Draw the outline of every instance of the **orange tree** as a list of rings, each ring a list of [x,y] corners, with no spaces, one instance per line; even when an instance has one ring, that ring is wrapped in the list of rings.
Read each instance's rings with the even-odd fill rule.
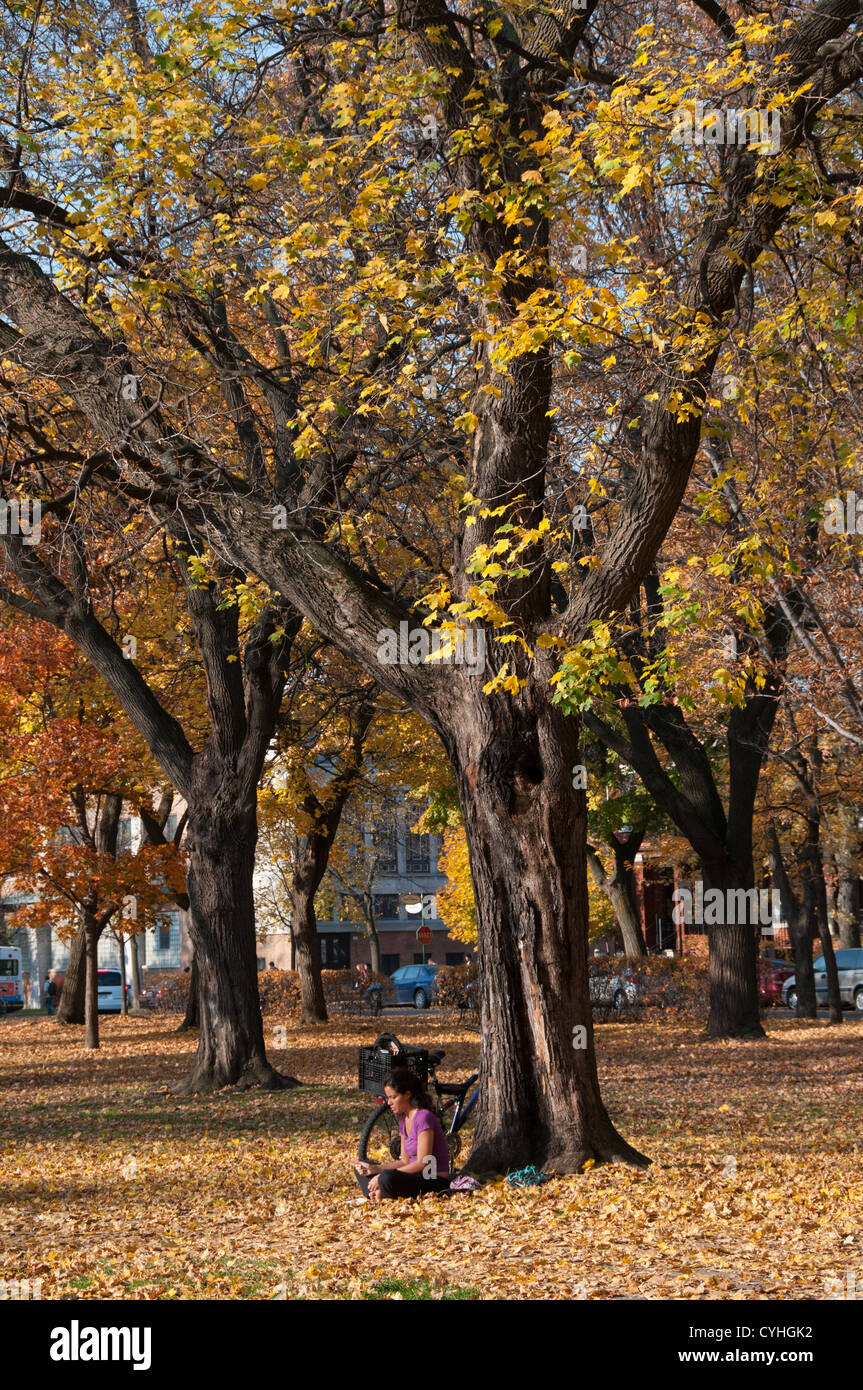
[[[166,914],[185,885],[185,868],[172,847],[144,844],[133,854],[118,844],[119,820],[124,803],[132,810],[148,797],[145,780],[150,760],[134,729],[94,682],[72,644],[40,625],[14,620],[0,631],[0,674],[6,710],[2,739],[0,798],[4,834],[0,850],[0,874],[9,875],[18,889],[36,896],[16,912],[14,920],[19,928],[52,928],[67,939],[80,938],[86,963],[83,991],[86,1047],[98,1048],[97,944],[109,924],[130,934],[146,930]],[[64,992],[75,1004],[75,971],[69,971]]]
[[[81,488],[98,472],[121,495],[291,603],[319,632],[432,725],[452,761],[468,838],[481,953],[484,1082],[472,1163],[484,1169],[536,1161],[565,1172],[591,1159],[645,1162],[615,1130],[600,1098],[592,1041],[587,975],[586,804],[571,774],[579,759],[579,722],[553,700],[557,655],[625,611],[678,509],[699,446],[718,359],[749,321],[774,322],[758,271],[781,251],[783,228],[807,232],[811,255],[841,239],[834,205],[855,195],[822,178],[825,158],[841,170],[855,139],[842,112],[863,65],[848,31],[858,17],[857,0],[820,0],[802,13],[777,2],[755,16],[660,4],[639,17],[626,5],[511,3],[455,10],[438,0],[351,7],[290,2],[265,13],[246,3],[138,13],[64,1],[10,19],[9,43],[20,48],[4,84],[17,131],[0,264],[0,348],[9,364],[13,430],[26,431],[24,403],[52,401],[58,418],[84,420],[95,445],[82,461]],[[588,484],[597,448],[619,456],[607,540],[594,554],[552,543],[552,524]],[[697,100],[768,112],[782,123],[779,148],[753,134],[725,151],[683,135]],[[416,663],[393,636],[417,621],[479,630],[488,670],[469,662]],[[165,724],[145,716],[111,652],[61,598],[53,606],[155,747],[165,748]],[[206,858],[213,898],[242,889],[216,867],[214,851],[248,830],[220,800],[190,818],[190,856]],[[17,585],[31,593],[49,580],[15,536],[4,540]],[[10,480],[43,496],[46,465],[20,450]],[[188,786],[187,752],[176,747],[171,770]],[[240,693],[220,667],[223,699]],[[572,1048],[573,1028],[584,1026],[588,1046]]]

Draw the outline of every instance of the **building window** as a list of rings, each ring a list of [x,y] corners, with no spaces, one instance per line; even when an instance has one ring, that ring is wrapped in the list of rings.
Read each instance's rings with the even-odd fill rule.
[[[260,972],[266,970],[266,961],[264,957],[257,957],[256,960],[257,966],[257,970]]]
[[[396,825],[390,818],[384,825],[374,830],[373,835],[373,843],[376,853],[377,869],[379,873],[398,873],[398,838]]]
[[[390,975],[400,968],[400,955],[397,953],[384,953],[381,957],[381,969],[383,974]]]
[[[430,837],[428,834],[416,834],[410,831],[407,836],[406,861],[406,870],[408,874],[415,873],[426,874],[431,872]]]
[[[170,925],[160,924],[157,929],[157,949],[161,951],[166,951],[170,949],[171,943],[171,930]]]
[[[348,969],[350,965],[350,933],[326,933],[318,936],[322,968],[334,970]]]
[[[445,962],[446,966],[459,966],[464,964],[464,959],[465,953],[461,952],[445,952]]]
[[[375,894],[373,898],[373,911],[376,919],[393,920],[399,920],[399,902],[397,894]]]
[[[119,820],[118,826],[117,845],[117,850],[118,854],[131,853],[132,831],[131,818],[124,817]]]

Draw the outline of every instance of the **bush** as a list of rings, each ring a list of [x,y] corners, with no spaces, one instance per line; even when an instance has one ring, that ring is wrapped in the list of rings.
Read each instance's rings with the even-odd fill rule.
[[[462,1011],[475,1009],[478,1005],[478,970],[474,961],[457,966],[444,966],[439,968],[436,977],[436,994],[434,1002],[442,1008]]]
[[[709,1007],[709,973],[707,960],[691,955],[684,957],[591,957],[589,962],[590,976],[599,985],[598,998],[604,997],[601,985],[615,975],[624,974],[636,984],[637,999],[642,1007],[656,1009],[668,1014],[686,1018],[700,1020],[706,1017]]]
[[[191,978],[191,973],[167,973],[163,975],[154,975],[149,978],[146,993],[147,998],[151,1001],[156,1011],[162,1013],[185,1013],[189,997]]]
[[[366,991],[371,984],[380,984],[384,992],[384,1000],[388,1002],[393,995],[393,988],[388,976],[368,972],[362,980],[357,970],[322,970],[322,981],[325,1001],[328,1006],[342,1006],[360,1011],[368,1006],[366,1002]],[[259,973],[258,979],[262,1013],[298,1014],[302,1011],[299,975],[298,971],[278,970],[267,970]]]

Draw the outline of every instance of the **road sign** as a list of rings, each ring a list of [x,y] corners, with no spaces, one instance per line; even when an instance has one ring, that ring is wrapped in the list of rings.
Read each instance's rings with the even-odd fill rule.
[[[426,945],[430,943],[432,939],[432,931],[427,925],[423,925],[418,931],[416,935],[418,940],[421,944]]]

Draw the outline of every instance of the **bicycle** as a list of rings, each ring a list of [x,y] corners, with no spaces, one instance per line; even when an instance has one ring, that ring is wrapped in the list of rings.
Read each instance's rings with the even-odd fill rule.
[[[471,1117],[479,1096],[479,1073],[475,1073],[462,1083],[439,1081],[436,1072],[446,1053],[441,1049],[428,1053],[428,1086],[434,1093],[434,1110],[443,1126],[449,1152],[451,1174],[462,1147],[460,1132]],[[378,1099],[376,1108],[368,1118],[361,1134],[358,1156],[360,1161],[381,1164],[400,1158],[402,1141],[397,1119],[383,1096]],[[400,1051],[402,1046],[393,1038]]]

